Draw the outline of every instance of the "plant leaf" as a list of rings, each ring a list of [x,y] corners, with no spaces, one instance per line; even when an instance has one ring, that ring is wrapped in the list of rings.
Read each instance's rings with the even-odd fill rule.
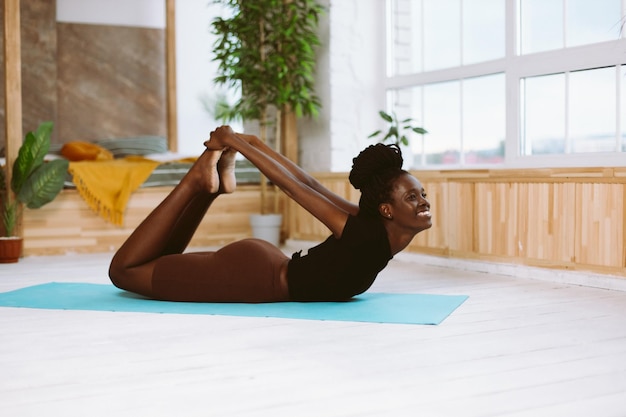
[[[52,201],[63,188],[65,177],[69,164],[67,160],[54,160],[39,166],[24,183],[17,197],[18,201],[24,204],[29,208],[34,209],[38,208]]]
[[[379,111],[379,113],[380,117],[384,119],[386,121],[390,123],[393,121],[393,117],[384,111]]]
[[[424,134],[428,133],[428,131],[420,127],[416,127],[414,128],[410,129],[416,133],[420,134]]]
[[[35,136],[37,139],[37,144],[39,145],[36,149],[38,153],[37,158],[42,160],[49,151],[50,143],[50,138],[53,128],[53,122],[49,121],[47,122],[43,122],[40,124],[35,132]]]
[[[30,150],[35,142],[36,140],[32,132],[28,132],[18,152],[18,156],[14,162],[13,166],[11,183],[11,187],[15,194],[19,193],[25,180],[32,171],[35,164],[34,157]]]
[[[13,232],[17,221],[18,203],[14,201],[10,203],[3,202],[4,207],[3,212],[3,223],[5,231],[5,236],[9,237],[13,236]]]
[[[53,125],[53,122],[45,122],[40,124],[35,132],[28,132],[19,150],[18,155],[13,165],[11,187],[15,194],[19,194],[24,183],[35,170],[43,164],[44,158],[49,150],[50,142],[50,137]]]
[[[381,132],[381,130],[378,130],[374,132],[368,136],[368,138],[372,138],[379,135]]]

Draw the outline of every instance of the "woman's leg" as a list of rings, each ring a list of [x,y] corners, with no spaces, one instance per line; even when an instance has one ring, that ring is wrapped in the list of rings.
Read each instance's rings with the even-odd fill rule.
[[[120,288],[151,297],[153,271],[156,260],[165,255],[183,252],[210,205],[219,194],[232,192],[236,184],[234,177],[234,151],[217,151],[205,150],[182,180],[166,198],[148,216],[136,229],[113,257],[110,267],[109,274],[113,283]],[[223,178],[221,183],[219,169]]]
[[[234,160],[236,152],[227,148],[223,151],[206,150],[175,189],[138,227],[114,256],[110,269],[110,276],[113,283],[120,288],[154,298],[175,301],[231,302],[260,302],[285,301],[289,298],[286,277],[287,256],[268,242],[250,239],[230,244],[215,252],[191,253],[182,253],[213,200],[220,194],[230,193],[235,190]]]

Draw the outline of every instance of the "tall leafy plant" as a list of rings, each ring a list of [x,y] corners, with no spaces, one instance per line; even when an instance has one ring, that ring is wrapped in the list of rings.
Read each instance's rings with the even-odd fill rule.
[[[315,48],[320,44],[317,29],[319,17],[324,9],[313,0],[213,0],[218,4],[226,6],[230,13],[230,17],[214,19],[212,23],[213,33],[218,37],[213,46],[214,59],[218,62],[218,75],[214,80],[217,84],[238,90],[241,96],[234,105],[227,107],[222,106],[217,118],[226,120],[240,118],[246,121],[258,120],[260,127],[260,138],[267,142],[267,125],[274,123],[276,142],[280,137],[280,121],[284,111],[291,110],[298,116],[316,116],[321,105],[314,89]],[[264,177],[262,183],[262,200],[266,198]]]
[[[33,132],[28,132],[19,150],[18,155],[12,166],[10,188],[6,182],[7,175],[5,171],[9,169],[8,164],[0,171],[0,193],[2,213],[2,219],[6,236],[13,236],[14,230],[18,222],[24,206],[31,209],[37,209],[53,200],[62,189],[68,167],[68,161],[62,159],[45,162],[44,157],[48,153],[50,145],[50,137],[53,127],[53,122],[44,122]],[[9,193],[9,187],[13,194]]]

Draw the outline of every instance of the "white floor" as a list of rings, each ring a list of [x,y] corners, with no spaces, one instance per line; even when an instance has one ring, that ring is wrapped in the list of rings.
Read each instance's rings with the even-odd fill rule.
[[[626,416],[626,292],[593,288],[419,264],[406,257],[399,257],[380,276],[371,291],[467,294],[471,298],[439,326],[394,325],[256,318],[129,313],[62,311],[0,308],[0,416],[183,416],[318,416],[582,416],[587,417]],[[24,258],[18,264],[0,265],[0,292],[49,281],[108,282],[106,271],[111,254]]]

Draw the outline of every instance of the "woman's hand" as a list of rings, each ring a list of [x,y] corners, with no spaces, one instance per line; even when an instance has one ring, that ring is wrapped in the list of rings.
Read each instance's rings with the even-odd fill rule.
[[[222,150],[230,146],[229,144],[229,140],[234,134],[233,130],[228,126],[224,125],[219,127],[215,130],[210,133],[210,139],[203,144],[210,150]]]

